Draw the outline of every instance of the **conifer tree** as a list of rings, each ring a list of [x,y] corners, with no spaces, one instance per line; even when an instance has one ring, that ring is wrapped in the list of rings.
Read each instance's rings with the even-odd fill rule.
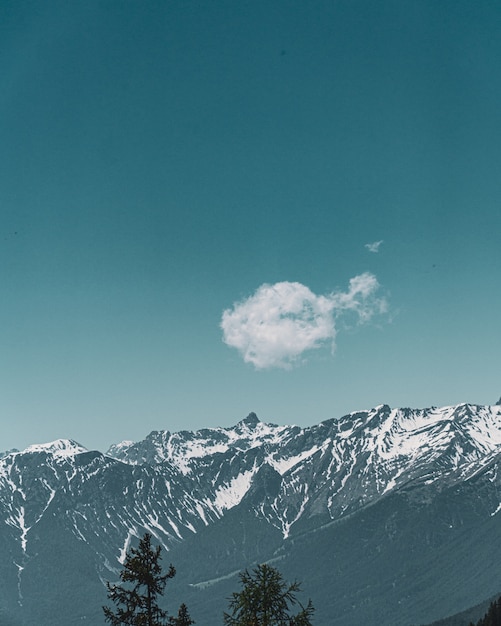
[[[501,626],[501,597],[496,601],[491,602],[490,606],[487,612],[484,617],[477,622],[476,626]],[[474,626],[472,622],[470,626]]]
[[[241,591],[233,593],[229,602],[230,613],[224,613],[224,623],[228,626],[312,626],[311,619],[314,609],[310,600],[305,608],[297,600],[296,595],[300,590],[300,584],[296,582],[289,585],[284,581],[280,572],[276,569],[266,564],[259,565],[250,573],[246,570],[239,575],[242,586]],[[301,610],[295,615],[291,615],[291,607],[297,604]]]
[[[108,597],[116,606],[115,612],[108,606],[103,607],[105,620],[113,626],[127,625],[132,626],[164,626],[168,623],[167,618],[167,613],[158,606],[158,597],[163,595],[167,580],[175,576],[175,569],[171,564],[167,573],[163,575],[160,563],[161,546],[153,548],[151,544],[151,534],[145,533],[137,549],[133,548],[127,553],[120,576],[121,582],[130,584],[130,588],[126,586],[107,583]]]
[[[171,626],[190,626],[196,623],[192,619],[184,602],[179,608],[177,617],[171,618],[170,623]]]

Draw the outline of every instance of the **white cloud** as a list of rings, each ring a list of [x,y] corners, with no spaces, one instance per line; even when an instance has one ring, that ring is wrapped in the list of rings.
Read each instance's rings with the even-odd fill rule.
[[[355,314],[357,323],[367,323],[375,314],[387,312],[386,298],[376,296],[380,286],[375,276],[368,272],[350,279],[348,291],[329,294],[325,296],[315,294],[306,286],[297,282],[283,282],[261,285],[253,295],[223,312],[221,323],[224,343],[240,352],[245,362],[251,363],[258,369],[277,367],[287,369],[298,363],[305,352],[330,344],[334,350],[337,330],[335,325],[338,318],[346,313]]]
[[[351,279],[350,278],[348,292],[343,292],[335,293],[330,296],[334,309],[338,315],[344,311],[351,311],[357,315],[359,323],[367,323],[374,315],[388,312],[388,302],[384,296],[376,296],[380,286],[375,275],[366,272]]]
[[[383,240],[379,240],[374,242],[365,244],[365,248],[367,248],[370,252],[374,253],[378,253],[379,252],[379,248],[383,242]]]

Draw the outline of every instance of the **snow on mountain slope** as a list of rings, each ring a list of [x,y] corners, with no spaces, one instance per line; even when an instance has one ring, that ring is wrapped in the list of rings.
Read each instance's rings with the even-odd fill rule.
[[[44,546],[64,545],[70,563],[75,551],[89,559],[99,580],[113,580],[130,545],[147,530],[167,550],[179,550],[181,546],[197,546],[209,536],[221,548],[213,554],[216,571],[225,573],[244,563],[250,543],[276,546],[276,540],[299,541],[326,528],[342,526],[370,510],[386,510],[389,503],[419,496],[429,502],[438,494],[472,492],[480,485],[482,514],[495,523],[501,509],[501,406],[463,405],[423,409],[391,409],[387,404],[304,428],[261,423],[253,413],[233,427],[177,432],[155,431],[139,442],[124,442],[111,447],[107,454],[87,450],[71,439],[30,446],[22,452],[11,452],[0,458],[0,544],[10,557],[2,573],[21,607],[24,595],[45,570]],[[449,529],[450,519],[444,514],[443,526]],[[231,532],[231,546],[224,543]],[[246,545],[239,545],[239,532]]]
[[[55,514],[64,509],[75,536],[97,545],[104,527],[112,544],[119,546],[109,557],[110,561],[123,552],[126,542],[146,528],[167,546],[212,523],[245,500],[258,516],[277,528],[286,537],[303,528],[340,518],[413,481],[461,481],[478,471],[490,456],[501,451],[501,406],[464,405],[425,409],[393,409],[384,405],[305,428],[264,424],[253,413],[232,428],[216,428],[190,432],[155,431],[139,443],[124,442],[111,447],[106,455],[88,451],[72,440],[58,440],[48,444],[34,445],[21,452],[0,458],[0,515],[18,539],[22,554],[29,554],[30,538],[41,519],[51,511]],[[251,491],[269,475],[273,489]],[[272,474],[260,471],[268,466]]]
[[[27,447],[22,453],[25,454],[40,452],[51,454],[56,457],[71,457],[88,451],[88,450],[73,440],[65,439],[60,439],[44,444],[34,444]]]
[[[241,421],[234,428],[223,428],[203,429],[195,432],[185,431],[174,433],[167,431],[154,431],[143,441],[137,443],[131,442],[121,442],[110,447],[107,454],[122,461],[134,464],[170,462],[185,474],[191,472],[191,459],[197,459],[227,452],[231,450],[238,451],[243,451],[269,444],[273,445],[279,443],[284,432],[288,432],[290,428],[261,423],[255,414],[251,413],[248,417]]]
[[[483,407],[464,405],[425,409],[390,409],[386,404],[367,411],[357,412],[307,428],[262,424],[253,413],[233,428],[206,429],[193,433],[186,431],[172,434],[166,431],[152,433],[141,443],[113,446],[108,453],[129,463],[170,463],[186,476],[209,477],[214,490],[207,494],[206,504],[219,513],[238,504],[250,487],[252,479],[258,468],[267,463],[282,476],[280,488],[273,501],[259,503],[255,511],[279,528],[286,537],[299,519],[327,514],[332,520],[369,503],[408,482],[420,478],[429,482],[457,474],[457,480],[465,477],[464,471],[473,472],[476,462],[501,446],[501,406]]]

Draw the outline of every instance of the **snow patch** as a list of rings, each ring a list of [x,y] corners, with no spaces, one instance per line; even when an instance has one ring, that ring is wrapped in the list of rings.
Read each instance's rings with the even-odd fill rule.
[[[125,561],[126,556],[129,549],[132,537],[138,536],[135,530],[135,529],[130,528],[127,533],[124,543],[120,551],[119,559],[118,560],[122,565]]]
[[[51,442],[40,444],[34,444],[27,447],[21,454],[32,453],[38,453],[42,452],[54,455],[54,456],[62,458],[73,457],[78,454],[88,452],[88,450],[73,440],[65,439],[58,439]]]
[[[501,502],[497,507],[495,511],[490,514],[491,516],[492,517],[496,515],[501,509]]]
[[[286,458],[275,458],[272,454],[267,458],[267,462],[282,476],[290,469],[312,456],[321,449],[321,446],[315,446],[310,449],[304,451],[297,455]]]
[[[239,504],[242,499],[249,489],[256,470],[252,469],[244,472],[235,477],[231,481],[220,486],[215,492],[214,503],[215,508],[221,513],[225,510],[230,509]]]

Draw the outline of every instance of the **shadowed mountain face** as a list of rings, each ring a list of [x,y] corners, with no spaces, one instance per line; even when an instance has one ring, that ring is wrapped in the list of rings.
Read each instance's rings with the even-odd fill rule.
[[[166,590],[165,603],[172,614],[183,601],[198,624],[219,626],[230,594],[239,587],[237,572],[258,562],[272,561],[288,579],[302,580],[306,600],[310,595],[317,609],[315,623],[319,626],[349,626],[362,623],[402,626],[424,624],[464,609],[501,590],[501,487],[498,469],[501,451],[501,406],[460,406],[419,410],[379,407],[307,428],[263,424],[253,413],[232,428],[205,429],[197,432],[152,432],[143,442],[114,444],[106,454],[86,450],[73,441],[61,440],[0,457],[0,541],[1,551],[0,624],[54,626],[81,623],[104,623],[100,606],[106,602],[104,580],[116,581],[125,552],[147,529],[164,548],[164,566],[172,561],[179,573]]]

